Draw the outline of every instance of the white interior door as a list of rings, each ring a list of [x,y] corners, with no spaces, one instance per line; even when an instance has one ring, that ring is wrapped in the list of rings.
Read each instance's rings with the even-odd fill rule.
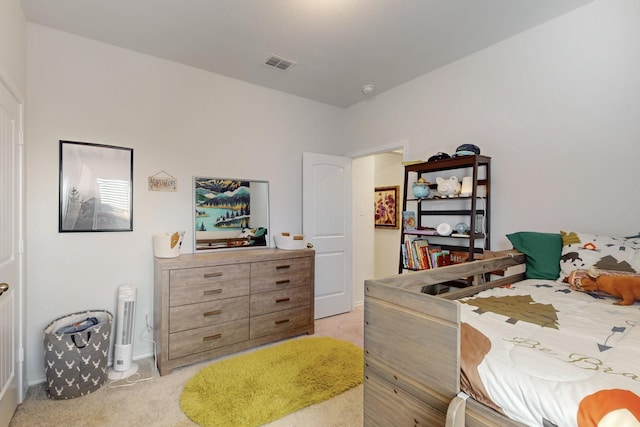
[[[7,426],[20,400],[20,364],[18,356],[18,323],[21,284],[19,242],[22,237],[20,230],[21,224],[21,152],[19,142],[20,124],[19,119],[20,105],[0,78],[0,284],[0,375],[0,426]]]
[[[351,281],[352,274],[351,251],[351,159],[343,157],[312,153],[303,153],[303,232],[316,251],[315,264],[315,319],[351,311],[353,287]]]

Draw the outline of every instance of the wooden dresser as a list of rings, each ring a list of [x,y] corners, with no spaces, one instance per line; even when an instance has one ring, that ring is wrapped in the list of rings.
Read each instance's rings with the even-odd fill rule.
[[[154,258],[154,338],[156,342],[157,364],[161,375],[168,374],[175,368],[274,341],[306,333],[314,334],[314,251],[310,249],[288,251],[277,249],[257,249],[210,253],[189,254],[167,259]]]

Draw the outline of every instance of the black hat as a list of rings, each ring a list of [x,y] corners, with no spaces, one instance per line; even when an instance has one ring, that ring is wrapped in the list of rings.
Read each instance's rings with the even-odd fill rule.
[[[428,162],[441,160],[445,159],[449,159],[450,157],[447,153],[441,152],[439,152],[429,158],[428,161]]]
[[[473,144],[461,144],[456,150],[456,151],[453,156],[455,157],[460,156],[472,155],[476,154],[479,155],[480,153],[480,148]]]

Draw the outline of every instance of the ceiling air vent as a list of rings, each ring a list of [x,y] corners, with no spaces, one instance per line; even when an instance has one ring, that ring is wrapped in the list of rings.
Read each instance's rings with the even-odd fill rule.
[[[290,60],[285,58],[274,55],[270,55],[265,61],[265,65],[266,65],[282,70],[287,70],[291,66],[295,64],[295,61]]]

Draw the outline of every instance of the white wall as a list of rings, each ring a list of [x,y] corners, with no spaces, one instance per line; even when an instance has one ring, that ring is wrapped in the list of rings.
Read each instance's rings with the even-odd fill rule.
[[[12,90],[16,91],[23,99],[26,95],[26,45],[27,38],[26,29],[27,25],[20,0],[3,0],[0,4],[0,77],[8,82]]]
[[[375,250],[374,265],[375,266],[374,277],[379,278],[398,274],[399,259],[400,235],[400,225],[398,229],[386,229],[376,228],[374,234],[374,246]],[[374,187],[398,186],[399,190],[397,203],[399,224],[402,224],[401,212],[403,196],[403,188],[404,170],[402,164],[403,155],[396,153],[382,153],[374,156]]]
[[[399,208],[401,208],[403,169],[402,165],[403,155],[390,152],[376,154],[364,155],[359,154],[354,157],[352,163],[352,179],[353,262],[353,305],[364,303],[364,280],[374,278],[385,277],[397,274],[399,255],[400,229],[375,229],[374,224],[374,188],[378,186],[391,186],[398,185],[400,189],[400,201]]]
[[[303,151],[343,154],[343,110],[174,63],[118,48],[30,23],[28,29],[28,118],[27,138],[28,268],[27,366],[29,382],[43,379],[41,331],[55,317],[83,309],[105,309],[115,312],[116,292],[119,285],[131,283],[138,288],[138,298],[134,352],[136,356],[152,353],[151,344],[142,340],[145,313],[152,314],[153,283],[151,235],[183,228],[188,231],[183,247],[189,253],[192,246],[192,175],[270,180],[271,232],[302,229],[301,172]],[[134,231],[113,233],[58,233],[58,148],[60,139],[134,148]],[[147,178],[163,170],[178,178],[178,192],[147,192]]]
[[[352,162],[352,199],[353,213],[352,217],[353,243],[353,289],[352,293],[354,305],[364,303],[364,280],[375,277],[375,254],[373,194],[374,180],[375,159],[373,155],[362,157],[354,158]]]
[[[347,109],[346,136],[354,151],[400,139],[409,140],[409,159],[425,159],[438,151],[453,152],[461,143],[474,143],[493,159],[492,180],[492,249],[510,248],[504,234],[520,230],[557,232],[566,228],[618,235],[637,234],[639,230],[640,202],[636,188],[640,178],[640,95],[640,3],[635,0],[598,0],[586,6]]]

